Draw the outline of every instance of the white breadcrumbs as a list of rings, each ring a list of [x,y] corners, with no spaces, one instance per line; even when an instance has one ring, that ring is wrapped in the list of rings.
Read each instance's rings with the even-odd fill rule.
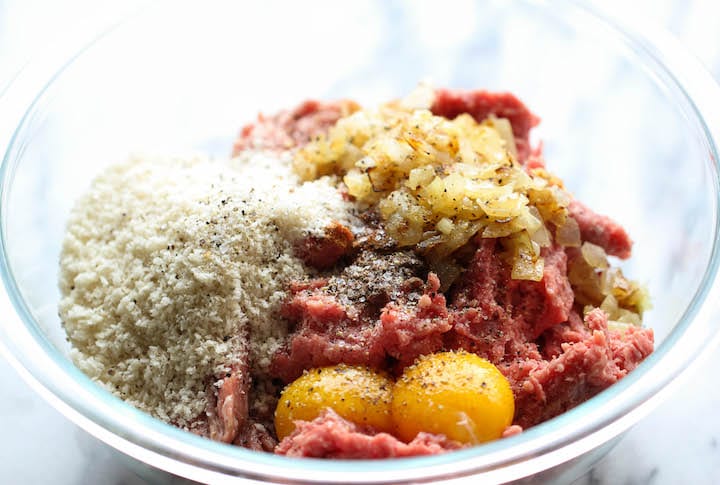
[[[351,205],[343,200],[330,179],[301,184],[292,172],[289,156],[260,152],[249,152],[229,161],[215,161],[204,158],[134,158],[104,172],[78,202],[71,215],[60,258],[60,316],[73,347],[72,358],[81,370],[127,402],[161,419],[188,428],[206,410],[209,386],[243,358],[249,334],[250,360],[254,372],[261,373],[269,366],[269,359],[288,332],[277,313],[289,280],[300,279],[310,271],[292,253],[292,242],[311,234],[320,234],[334,220],[351,225]]]

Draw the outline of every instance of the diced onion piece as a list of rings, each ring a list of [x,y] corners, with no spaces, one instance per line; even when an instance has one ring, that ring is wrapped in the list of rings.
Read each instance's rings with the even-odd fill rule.
[[[446,218],[441,218],[436,225],[437,230],[446,235],[450,234],[453,230],[454,226],[453,222],[450,219]]]
[[[322,174],[319,174],[319,164],[314,163],[308,160],[302,154],[298,154],[293,161],[293,168],[295,172],[301,180],[306,181],[317,179]]]
[[[541,247],[549,247],[552,243],[552,236],[544,223],[541,215],[536,206],[528,206],[527,213],[522,216],[523,220],[523,224],[530,235],[532,240]]]
[[[431,235],[426,236],[427,232],[423,236],[423,240],[416,245],[415,249],[421,253],[425,254],[429,253],[439,246],[443,244],[444,239],[444,235],[436,233]]]
[[[637,313],[641,315],[652,307],[648,290],[645,286],[632,282],[634,289],[624,301],[625,305],[637,311]]]
[[[530,240],[530,243],[532,251],[532,254],[536,256],[536,257],[540,256],[541,250],[540,246],[534,240],[533,242],[531,238]]]
[[[399,214],[392,214],[388,217],[387,224],[387,228],[389,232],[392,232],[393,236],[399,247],[406,247],[416,245],[421,241],[423,232],[421,225],[411,223],[405,219]]]
[[[487,120],[492,127],[496,129],[505,142],[506,150],[515,158],[517,158],[517,150],[515,142],[515,138],[512,130],[512,126],[507,118],[498,118],[491,114]]]
[[[514,171],[514,170],[510,172],[510,181],[514,187],[514,190],[519,191],[526,191],[533,186],[535,182],[533,178],[524,170],[520,171]]]
[[[547,228],[543,225],[531,235],[532,240],[536,243],[541,247],[548,247],[552,244],[551,237],[550,233]]]
[[[581,247],[581,239],[579,226],[573,217],[567,217],[563,224],[559,225],[556,230],[556,242],[562,246],[571,247]]]
[[[444,178],[444,194],[443,200],[450,206],[457,207],[459,204],[466,196],[465,192],[466,180],[463,176],[458,173],[452,173]]]
[[[641,321],[641,317],[636,313],[626,309],[619,308],[617,314],[617,321],[631,324],[636,326],[640,326],[642,322]]]
[[[343,181],[347,187],[350,195],[358,199],[366,199],[370,197],[373,192],[373,189],[369,178],[366,173],[362,173],[356,169],[349,172],[343,177]]]
[[[368,147],[368,150],[375,161],[373,166],[374,168],[392,166],[403,175],[409,172],[410,168],[408,168],[407,163],[413,160],[413,148],[408,144],[406,140],[393,138],[389,136],[383,136],[370,143]],[[396,175],[391,172],[383,170],[381,172],[389,172],[385,175]]]
[[[417,87],[400,101],[400,106],[405,109],[409,110],[422,109],[430,109],[432,106],[436,98],[435,89],[428,83],[421,82]]]
[[[430,166],[424,166],[412,169],[409,174],[408,179],[405,185],[412,190],[416,190],[421,187],[429,184],[435,177],[435,170]]]
[[[377,167],[377,161],[373,157],[369,156],[365,156],[355,162],[355,166],[362,172],[366,172],[370,169]]]
[[[511,235],[517,231],[517,227],[510,221],[507,222],[493,222],[487,225],[484,229],[482,235],[483,238],[497,238],[506,237]]]
[[[550,189],[553,198],[560,207],[568,207],[571,200],[571,196],[564,190],[560,187],[556,185],[551,185]]]
[[[645,289],[636,283],[626,279],[619,268],[614,268],[607,266],[603,268],[592,267],[590,262],[597,263],[594,259],[599,253],[592,250],[581,252],[582,257],[572,259],[569,263],[568,270],[568,277],[575,293],[575,301],[591,309],[598,307],[608,315],[609,320],[636,325],[641,325],[643,311],[647,308],[643,306],[647,301],[647,293]],[[584,244],[582,249],[587,249]]]
[[[527,204],[528,200],[524,195],[516,193],[511,193],[506,195],[502,195],[496,198],[491,198],[484,200],[481,198],[477,199],[480,208],[489,216],[495,219],[503,219],[520,215],[521,211]]]
[[[600,306],[600,309],[604,311],[612,319],[617,313],[619,308],[618,303],[614,296],[610,294],[611,295],[607,295]]]
[[[420,242],[424,233],[425,221],[429,216],[429,211],[417,203],[408,193],[399,190],[391,193],[388,197],[383,199],[379,202],[378,207],[383,218],[386,219],[386,229],[401,247],[411,246]]]
[[[601,272],[599,280],[599,287],[602,294],[607,295],[612,294],[613,285],[615,280],[616,274],[619,270],[618,268],[614,268],[610,267],[605,271]]]
[[[525,207],[517,217],[517,221],[519,225],[531,235],[533,234],[543,226],[542,220],[532,214],[528,207]]]
[[[625,300],[631,293],[634,289],[630,281],[627,280],[620,269],[614,272],[614,277],[612,281],[612,294],[619,300]]]
[[[609,265],[605,251],[602,247],[588,242],[584,242],[581,247],[581,252],[584,259],[591,267],[599,269],[605,269],[609,267]]]
[[[539,248],[534,247],[532,242],[526,231],[522,231],[507,238],[504,243],[511,258],[512,263],[511,278],[516,279],[538,281],[542,280],[544,268],[544,262],[543,258],[539,257]]]
[[[632,323],[622,322],[614,320],[608,320],[608,330],[624,334],[630,327],[634,326]]]
[[[607,293],[601,290],[601,279],[599,274],[582,258],[573,258],[568,265],[568,278],[574,290],[576,302],[583,305],[599,306],[604,299]]]
[[[481,226],[480,222],[458,221],[455,225],[453,231],[446,235],[440,235],[441,240],[440,244],[435,245],[424,253],[433,261],[441,260],[446,258],[456,250],[465,245],[478,231]],[[419,244],[418,249],[422,248]]]
[[[515,257],[513,264],[511,275],[513,279],[537,281],[541,281],[543,277],[544,267],[544,262],[543,258],[534,258],[530,255],[526,253],[521,253]]]

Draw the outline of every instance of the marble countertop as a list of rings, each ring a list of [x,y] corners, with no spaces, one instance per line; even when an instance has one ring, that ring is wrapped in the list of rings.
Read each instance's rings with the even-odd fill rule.
[[[720,483],[720,388],[716,383],[720,370],[720,361],[711,354],[683,377],[667,400],[628,432],[613,450],[585,475],[576,481],[576,485],[626,484],[670,485],[679,483],[710,484]],[[11,484],[53,483],[57,484],[96,483],[131,485],[149,483],[146,479],[135,474],[116,453],[68,421],[27,386],[5,360],[0,357],[0,382],[4,383],[0,399],[0,482]],[[632,7],[664,25],[681,38],[720,79],[720,45],[717,41],[717,33],[720,29],[720,7],[712,0],[681,1],[677,0],[641,0]],[[60,8],[47,4],[50,11],[41,21],[33,13],[37,2],[0,1],[0,90],[15,70],[48,40],[32,34],[52,30]],[[80,1],[86,9],[94,3]],[[176,481],[168,476],[163,482],[172,483]]]

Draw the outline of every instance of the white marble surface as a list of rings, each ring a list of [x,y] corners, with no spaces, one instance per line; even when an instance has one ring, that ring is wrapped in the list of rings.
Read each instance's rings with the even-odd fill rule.
[[[720,374],[720,361],[710,355],[676,386],[672,396],[626,434],[622,441],[585,476],[577,480],[577,485],[622,484],[644,484],[665,485],[681,483],[708,484],[720,483],[720,392],[716,376]],[[131,471],[114,453],[65,419],[33,392],[4,360],[0,359],[0,381],[3,385],[0,402],[0,483],[17,484],[49,483],[64,484],[86,483],[141,484],[148,482]],[[0,92],[13,73],[68,25],[92,25],[94,16],[101,17],[106,14],[97,2],[73,1],[74,7],[9,0],[0,0]],[[720,10],[714,0],[698,0],[690,2],[667,0],[657,1],[643,0],[634,4],[635,14],[649,15],[673,31],[720,77],[720,44],[717,37],[720,27]],[[69,16],[74,10],[87,12],[82,18]]]

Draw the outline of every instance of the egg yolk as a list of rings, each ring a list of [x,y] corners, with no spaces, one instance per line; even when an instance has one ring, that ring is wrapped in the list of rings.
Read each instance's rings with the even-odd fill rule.
[[[469,444],[477,444],[500,438],[505,430],[512,422],[514,414],[514,398],[508,381],[493,364],[477,355],[465,352],[442,352],[421,357],[414,365],[407,368],[393,388],[392,410],[396,436],[409,442],[421,431],[445,435],[450,439]]]
[[[391,409],[393,382],[386,376],[364,367],[340,364],[336,366],[312,369],[287,386],[281,394],[275,413],[275,426],[277,435],[280,440],[292,433],[295,427],[294,421],[299,420],[310,421],[318,417],[323,410],[330,408],[344,418],[358,425],[370,427],[378,431],[392,432],[393,428]]]

